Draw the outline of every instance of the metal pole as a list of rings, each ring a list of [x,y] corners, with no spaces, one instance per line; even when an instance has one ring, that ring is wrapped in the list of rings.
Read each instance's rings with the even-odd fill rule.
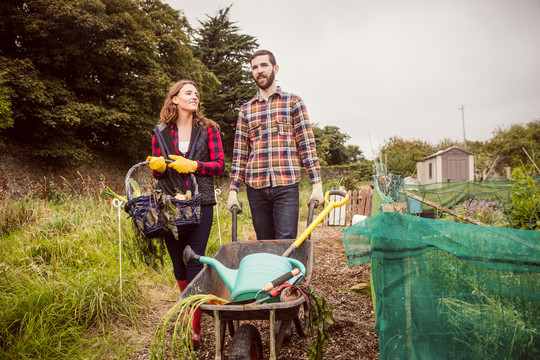
[[[113,201],[113,205],[118,208],[118,217],[119,249],[119,283],[120,295],[122,295],[122,251],[121,230],[121,209],[122,203],[123,202],[118,199],[114,199]]]
[[[466,105],[463,105],[458,109],[461,110],[462,116],[462,123],[463,133],[464,145],[464,149],[467,150],[466,138],[465,133],[465,128],[464,111],[464,106]]]

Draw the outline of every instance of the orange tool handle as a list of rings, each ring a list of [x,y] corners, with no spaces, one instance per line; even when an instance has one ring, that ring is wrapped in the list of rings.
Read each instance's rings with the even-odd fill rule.
[[[273,289],[269,292],[269,295],[272,297],[274,297],[278,295],[287,287],[291,287],[291,284],[287,283],[282,283],[282,284]]]
[[[262,291],[269,291],[279,285],[284,283],[288,280],[297,275],[301,272],[298,268],[294,268],[293,270],[277,278],[263,287]]]

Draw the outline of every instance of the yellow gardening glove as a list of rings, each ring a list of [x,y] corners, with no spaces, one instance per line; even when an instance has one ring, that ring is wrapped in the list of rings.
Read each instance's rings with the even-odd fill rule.
[[[312,202],[316,202],[315,207],[318,207],[318,205],[324,203],[324,197],[322,189],[322,181],[321,183],[317,183],[312,185],[312,192],[308,201],[308,205],[312,203]]]
[[[171,167],[180,173],[191,173],[195,172],[198,166],[198,162],[184,158],[185,157],[174,155],[169,155],[169,159],[170,158],[175,161],[173,163],[169,163],[168,166]]]
[[[153,170],[162,173],[166,170],[166,166],[165,159],[162,157],[156,157],[148,156],[146,160],[147,161],[149,162],[148,166]]]

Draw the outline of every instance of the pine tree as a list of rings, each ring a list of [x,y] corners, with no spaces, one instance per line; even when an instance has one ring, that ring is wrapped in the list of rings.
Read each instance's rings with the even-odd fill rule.
[[[240,34],[239,29],[228,17],[232,5],[224,9],[220,9],[214,18],[207,15],[207,21],[199,21],[201,28],[197,30],[193,51],[196,58],[200,59],[209,70],[214,73],[221,84],[215,93],[202,93],[202,103],[204,115],[220,124],[223,145],[226,158],[232,156],[237,116],[240,106],[253,97],[256,92],[257,88],[252,79],[249,64],[251,55],[258,46],[256,38],[250,35]]]

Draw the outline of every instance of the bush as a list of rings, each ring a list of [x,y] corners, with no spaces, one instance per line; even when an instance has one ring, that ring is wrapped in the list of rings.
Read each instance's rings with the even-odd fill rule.
[[[539,226],[537,221],[540,219],[540,190],[534,179],[523,172],[520,168],[515,168],[512,173],[512,187],[509,205],[509,214],[512,221],[511,227],[519,229],[537,230]]]

